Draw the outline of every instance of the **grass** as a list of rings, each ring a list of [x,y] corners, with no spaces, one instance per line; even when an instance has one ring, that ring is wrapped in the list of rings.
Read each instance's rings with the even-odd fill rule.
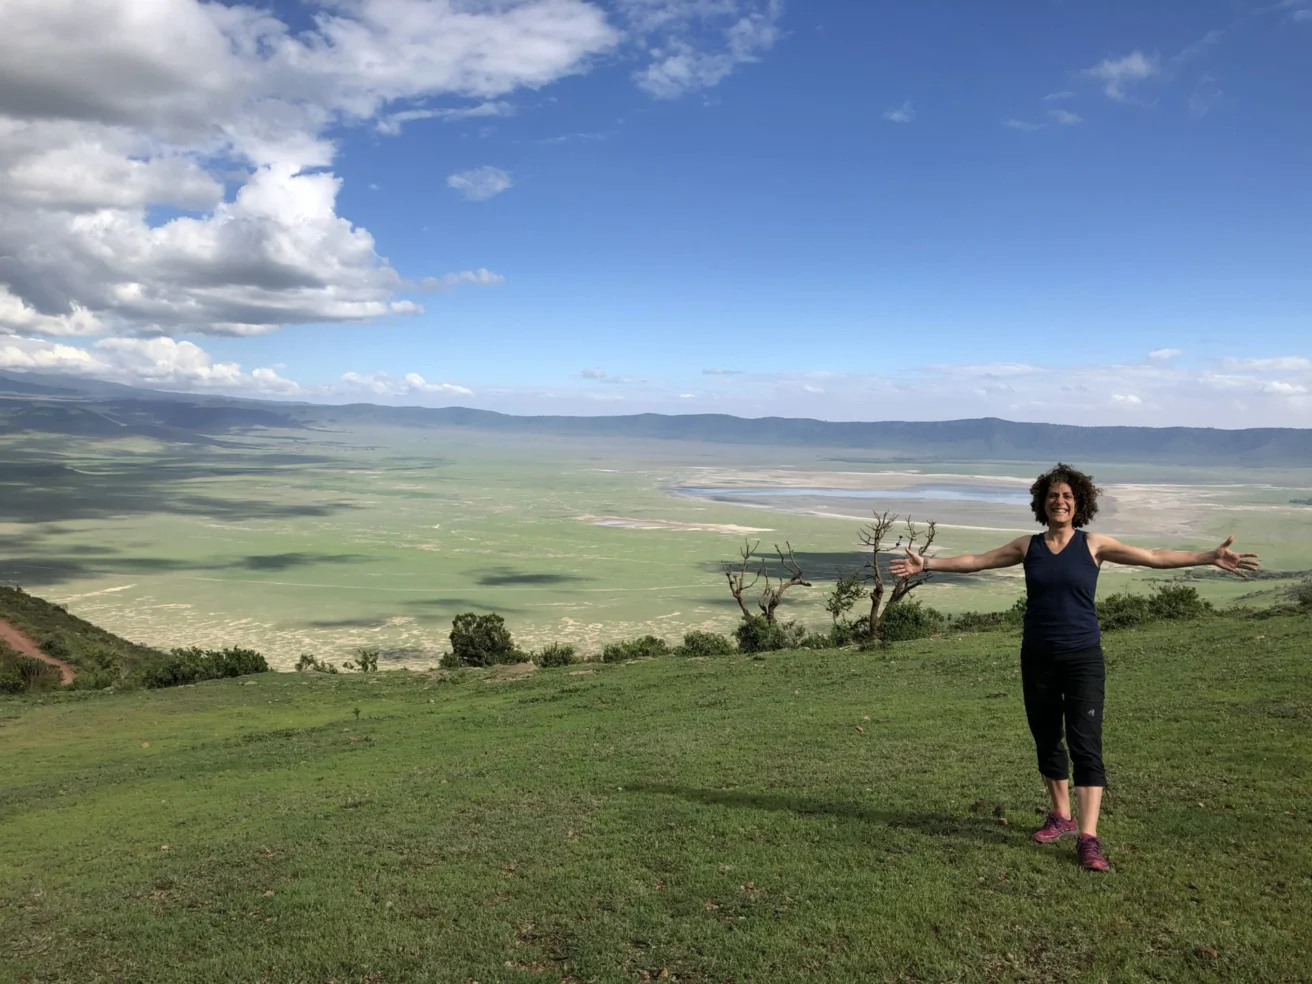
[[[1114,872],[1100,877],[1079,870],[1069,843],[1042,849],[1026,841],[1043,805],[1020,700],[1015,636],[997,633],[907,643],[874,653],[804,652],[562,668],[514,678],[505,670],[341,676],[279,673],[163,691],[0,700],[0,981],[550,982],[961,981],[1306,981],[1305,929],[1312,923],[1312,838],[1305,781],[1312,750],[1308,615],[1150,626],[1107,635],[1109,788],[1102,831]]]

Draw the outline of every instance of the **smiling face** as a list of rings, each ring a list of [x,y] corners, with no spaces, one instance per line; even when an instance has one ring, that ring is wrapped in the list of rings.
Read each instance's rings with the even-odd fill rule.
[[[1054,482],[1049,487],[1045,501],[1048,522],[1052,526],[1067,526],[1073,524],[1077,505],[1074,491],[1069,484],[1062,482]]]

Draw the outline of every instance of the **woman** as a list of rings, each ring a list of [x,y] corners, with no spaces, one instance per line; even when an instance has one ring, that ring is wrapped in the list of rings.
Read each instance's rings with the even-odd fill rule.
[[[1024,564],[1027,596],[1021,656],[1024,705],[1053,809],[1032,839],[1044,844],[1078,833],[1075,850],[1083,867],[1097,872],[1109,869],[1096,830],[1105,778],[1101,750],[1105,670],[1095,606],[1097,576],[1102,561],[1160,569],[1212,565],[1241,576],[1258,567],[1257,554],[1231,551],[1232,537],[1211,551],[1148,550],[1123,544],[1111,537],[1081,530],[1097,515],[1099,490],[1090,477],[1061,462],[1030,486],[1034,519],[1048,527],[1045,533],[1021,537],[986,554],[925,558],[910,548],[889,566],[895,577],[906,577],[929,571],[961,574]],[[1062,746],[1063,726],[1074,765],[1075,792],[1080,815],[1078,826],[1072,818],[1069,795],[1067,750]]]

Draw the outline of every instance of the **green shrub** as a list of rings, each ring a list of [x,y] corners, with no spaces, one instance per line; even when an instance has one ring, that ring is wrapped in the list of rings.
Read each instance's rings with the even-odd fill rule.
[[[263,656],[255,650],[233,647],[217,650],[206,650],[196,647],[173,649],[168,655],[142,666],[135,674],[141,684],[149,688],[159,688],[192,683],[202,680],[228,678],[256,673],[267,672],[269,668]]]
[[[1152,607],[1148,596],[1122,592],[1110,595],[1096,604],[1099,624],[1103,631],[1110,631],[1138,626],[1152,619]]]
[[[957,631],[968,632],[975,632],[1014,628],[1022,626],[1027,603],[1026,598],[1021,597],[1009,608],[1003,611],[981,613],[977,612],[967,612],[950,619],[951,628]]]
[[[295,670],[300,673],[307,670],[332,674],[336,674],[338,670],[336,666],[326,661],[322,661],[312,654],[303,652],[295,665]]]
[[[880,624],[880,637],[883,642],[894,642],[925,638],[943,629],[947,619],[942,613],[918,600],[903,600],[885,607]]]
[[[666,641],[650,634],[636,639],[611,644],[604,647],[602,653],[602,663],[616,663],[632,659],[656,657],[669,655],[671,650]]]
[[[353,661],[348,661],[343,665],[349,669],[354,668],[363,673],[376,672],[378,668],[378,660],[381,652],[376,649],[361,648],[356,651],[356,655]]]
[[[794,622],[785,623],[771,622],[762,616],[755,615],[742,619],[736,631],[739,652],[752,653],[799,648],[805,639],[807,634],[804,627]]]
[[[1212,604],[1200,597],[1195,587],[1181,584],[1171,585],[1159,585],[1150,599],[1150,610],[1152,619],[1163,620],[1193,619],[1204,616],[1212,612]]]
[[[0,647],[0,693],[15,694],[44,692],[57,689],[61,686],[61,676],[59,668]]]
[[[704,657],[729,655],[737,651],[734,643],[726,637],[720,634],[704,631],[694,630],[685,634],[681,645],[674,650],[676,655],[692,657]]]
[[[497,664],[518,662],[522,655],[516,648],[502,617],[494,613],[483,615],[467,612],[455,616],[450,636],[453,654],[459,666],[489,666]]]
[[[534,660],[540,667],[554,667],[567,666],[576,662],[576,648],[571,645],[552,643],[535,654]]]
[[[1295,605],[1304,610],[1312,611],[1312,580],[1306,580],[1294,588],[1292,592]]]

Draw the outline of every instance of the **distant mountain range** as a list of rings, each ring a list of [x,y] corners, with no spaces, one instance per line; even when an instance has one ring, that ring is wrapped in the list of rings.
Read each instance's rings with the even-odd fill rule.
[[[726,415],[517,416],[469,408],[390,407],[364,403],[339,405],[277,402],[157,391],[60,375],[0,372],[0,433],[24,432],[86,436],[138,435],[191,444],[221,444],[262,428],[318,429],[370,425],[580,437],[637,438],[742,445],[782,445],[865,453],[872,458],[991,460],[1073,459],[1186,465],[1223,464],[1312,466],[1312,429],[1260,428],[1233,430],[1209,428],[1097,427],[1019,422],[993,418],[932,421],[831,422],[804,418],[743,418]],[[860,461],[860,457],[844,454],[835,460]]]

